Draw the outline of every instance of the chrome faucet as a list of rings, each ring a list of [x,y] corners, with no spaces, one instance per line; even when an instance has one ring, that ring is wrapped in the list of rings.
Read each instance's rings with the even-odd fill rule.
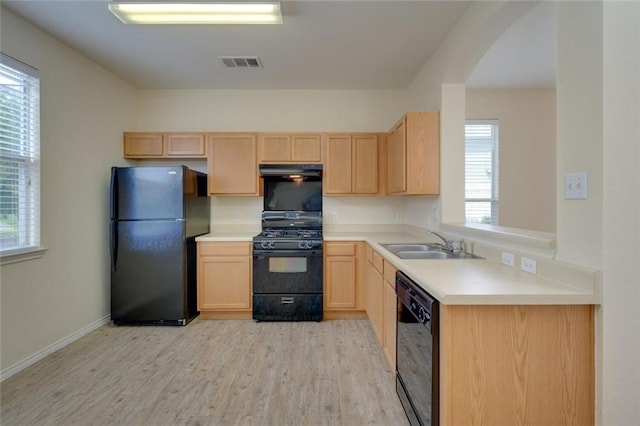
[[[438,233],[434,231],[427,230],[427,235],[431,234],[436,236],[443,242],[445,250],[451,251],[452,253],[456,254],[465,253],[465,244],[463,239],[457,240],[448,240]]]

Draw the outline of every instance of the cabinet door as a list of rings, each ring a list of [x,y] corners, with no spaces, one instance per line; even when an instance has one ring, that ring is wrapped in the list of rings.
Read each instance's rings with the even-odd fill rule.
[[[166,155],[169,157],[182,157],[180,158],[202,157],[206,157],[206,141],[204,133],[169,133],[165,135],[166,151]]]
[[[379,342],[382,344],[383,340],[383,311],[382,300],[383,278],[381,273],[376,270],[372,264],[368,264],[367,289],[367,305],[366,309],[368,317],[371,322]]]
[[[487,425],[508,424],[550,425],[554,424],[593,425],[595,396],[594,306],[586,305],[440,305],[440,425],[481,424]]]
[[[378,153],[379,148],[377,135],[352,135],[352,150],[353,154],[352,165],[352,182],[351,189],[353,194],[377,194],[379,191],[378,180]]]
[[[208,160],[209,195],[258,195],[258,187],[256,141],[256,136],[252,134],[210,134]]]
[[[385,281],[384,283],[383,308],[383,327],[384,331],[383,348],[388,361],[393,371],[395,371],[396,365],[396,332],[397,310],[397,301],[395,289],[391,284]]]
[[[324,271],[325,275],[324,306],[326,310],[352,310],[358,308],[358,276],[357,267],[358,243],[354,242],[326,242],[324,246],[325,258]]]
[[[393,372],[396,366],[396,327],[398,312],[398,304],[395,289],[395,278],[396,268],[385,259],[384,265],[383,306],[383,348]]]
[[[147,133],[125,132],[123,136],[123,154],[124,158],[162,158],[164,153],[163,144],[163,133]]]
[[[260,162],[287,162],[291,160],[291,139],[289,134],[261,134],[259,137]]]
[[[407,187],[406,183],[406,128],[404,116],[394,127],[390,133],[388,139],[388,189],[390,194],[400,194],[406,192]]]
[[[325,273],[327,278],[324,298],[325,302],[325,308],[330,309],[356,309],[356,258],[353,256],[327,256],[325,264]]]
[[[211,256],[200,258],[198,264],[199,281],[198,296],[198,309],[203,311],[216,310],[226,311],[241,310],[251,310],[251,257],[241,256]]]
[[[303,162],[318,163],[322,161],[321,137],[317,134],[304,134],[297,135],[295,134],[291,136],[291,160],[297,162]]]
[[[323,189],[326,194],[350,194],[352,187],[352,154],[351,135],[345,134],[343,135],[328,135],[326,139],[326,164],[324,176]]]
[[[406,170],[405,174],[406,190],[408,194],[439,194],[440,162],[440,120],[438,110],[428,112],[410,112],[405,115],[405,130],[406,150],[405,154],[406,162]]]

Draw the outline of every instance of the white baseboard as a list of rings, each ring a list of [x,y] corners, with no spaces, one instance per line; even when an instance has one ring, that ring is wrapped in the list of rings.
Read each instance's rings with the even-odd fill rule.
[[[106,324],[110,321],[110,315],[106,315],[106,316],[57,341],[45,348],[33,354],[21,361],[11,366],[0,372],[0,382],[1,382],[50,355],[51,354],[66,346]]]

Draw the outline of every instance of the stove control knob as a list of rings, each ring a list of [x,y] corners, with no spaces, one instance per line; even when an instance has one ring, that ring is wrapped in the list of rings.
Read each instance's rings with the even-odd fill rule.
[[[261,248],[263,249],[267,249],[268,247],[268,241],[262,241],[261,244]]]
[[[306,247],[307,249],[311,249],[313,247],[313,243],[311,241],[307,241],[306,243]]]
[[[274,241],[270,241],[268,245],[268,248],[273,249],[276,247],[276,242]]]
[[[304,241],[300,241],[298,242],[298,246],[300,249],[304,249],[305,247],[305,243]]]

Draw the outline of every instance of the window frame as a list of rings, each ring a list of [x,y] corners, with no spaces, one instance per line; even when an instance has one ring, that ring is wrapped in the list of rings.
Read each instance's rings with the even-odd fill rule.
[[[8,119],[0,129],[0,159],[5,166],[0,171],[0,177],[6,186],[15,185],[17,194],[0,195],[3,202],[10,205],[11,214],[16,216],[18,229],[17,242],[13,242],[5,248],[5,240],[0,247],[0,265],[41,257],[47,249],[41,245],[40,160],[40,80],[38,70],[0,51],[0,85],[0,98],[6,108],[14,106],[15,111],[1,117]]]

